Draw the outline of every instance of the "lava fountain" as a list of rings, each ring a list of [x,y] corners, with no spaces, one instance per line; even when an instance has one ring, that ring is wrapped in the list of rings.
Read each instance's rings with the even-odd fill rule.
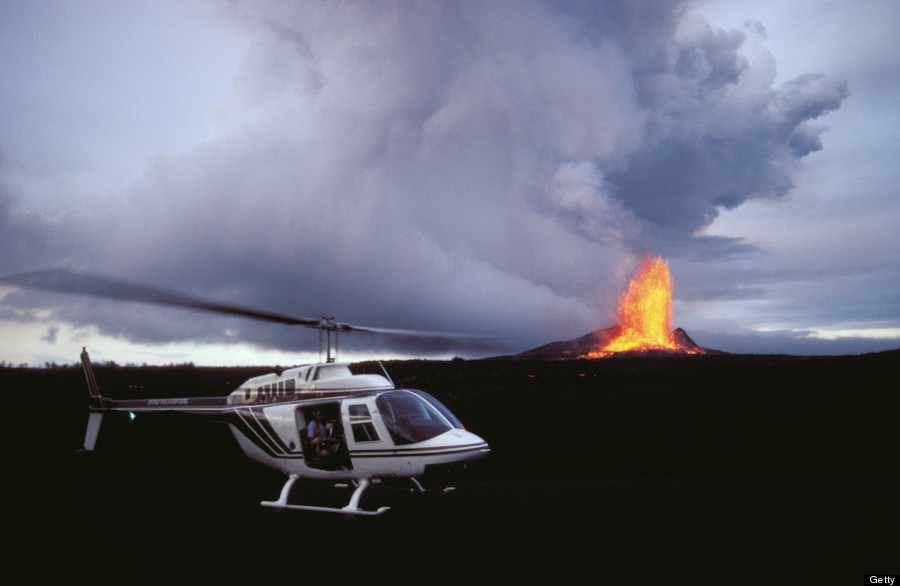
[[[652,258],[648,253],[644,258],[635,276],[619,300],[618,309],[620,333],[603,347],[587,354],[586,358],[597,358],[609,356],[614,353],[632,351],[663,350],[681,352],[697,352],[678,343],[672,329],[671,305],[673,285],[666,261],[659,257]]]

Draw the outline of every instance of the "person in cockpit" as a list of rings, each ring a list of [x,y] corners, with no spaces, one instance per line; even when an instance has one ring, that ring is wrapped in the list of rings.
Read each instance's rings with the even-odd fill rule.
[[[311,458],[308,464],[313,467],[329,470],[340,467],[344,458],[344,452],[342,448],[342,435],[337,419],[330,419],[326,420],[322,411],[318,409],[314,411],[312,419],[307,427],[307,436],[309,444],[315,449],[315,455],[307,455]]]
[[[316,449],[316,456],[326,458],[332,456],[327,448],[326,443],[330,434],[330,428],[333,428],[333,423],[325,423],[324,417],[322,411],[318,409],[314,411],[314,418],[309,423],[307,427],[307,436],[309,441]]]

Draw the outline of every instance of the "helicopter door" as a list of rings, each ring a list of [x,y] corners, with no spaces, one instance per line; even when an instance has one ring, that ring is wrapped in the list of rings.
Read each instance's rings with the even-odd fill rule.
[[[317,468],[327,470],[352,469],[352,464],[348,455],[346,440],[341,420],[339,402],[314,405],[313,407],[298,407],[296,412],[297,424],[300,432],[304,455],[308,465],[313,468]],[[309,440],[309,433],[311,428],[319,431],[324,441],[317,445],[313,445]],[[315,415],[319,411],[323,417],[317,423]]]
[[[401,461],[393,452],[395,447],[375,408],[374,399],[370,398],[344,400],[341,408],[345,431],[345,435],[355,470],[368,471],[378,474],[389,474],[400,471]]]

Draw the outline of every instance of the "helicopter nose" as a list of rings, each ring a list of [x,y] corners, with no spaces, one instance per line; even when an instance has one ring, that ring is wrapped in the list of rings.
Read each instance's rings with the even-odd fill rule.
[[[471,460],[479,459],[491,452],[488,443],[481,437],[471,432],[461,429],[455,429],[445,433],[443,438],[446,446],[453,450],[457,450],[462,459]]]

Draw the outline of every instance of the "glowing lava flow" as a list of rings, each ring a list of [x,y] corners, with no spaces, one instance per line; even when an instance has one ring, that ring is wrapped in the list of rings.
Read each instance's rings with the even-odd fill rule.
[[[631,281],[627,290],[619,300],[618,310],[621,332],[605,346],[588,354],[588,358],[605,357],[617,352],[632,351],[659,350],[687,351],[677,344],[671,325],[672,320],[671,303],[673,286],[666,262],[660,257],[653,258],[648,254],[644,259],[636,275]]]

